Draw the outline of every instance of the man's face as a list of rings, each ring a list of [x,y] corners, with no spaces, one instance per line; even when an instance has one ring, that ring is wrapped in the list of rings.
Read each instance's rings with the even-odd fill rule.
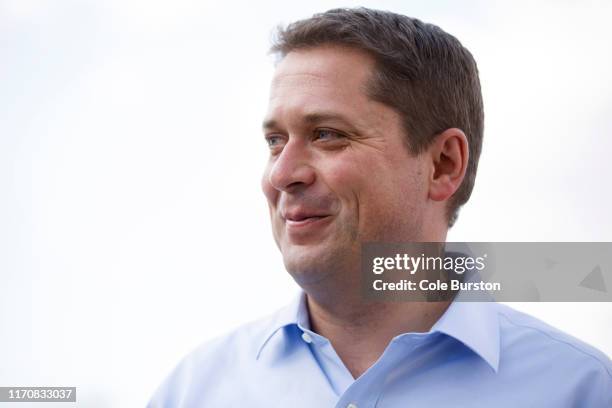
[[[361,242],[376,241],[393,242],[419,240],[427,194],[428,168],[423,157],[410,154],[405,144],[405,136],[399,115],[392,109],[367,97],[365,88],[374,67],[373,59],[360,51],[338,46],[325,46],[291,52],[279,63],[272,83],[267,116],[264,122],[264,132],[270,148],[270,155],[262,181],[262,187],[268,201],[274,237],[282,253],[286,268],[299,283],[308,284],[359,266],[359,251]]]

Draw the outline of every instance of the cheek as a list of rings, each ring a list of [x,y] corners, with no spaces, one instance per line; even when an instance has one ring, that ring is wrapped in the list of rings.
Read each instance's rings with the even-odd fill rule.
[[[359,201],[360,199],[369,200],[376,197],[384,186],[385,182],[385,178],[380,176],[385,173],[379,163],[368,160],[368,157],[361,157],[357,156],[348,158],[344,160],[338,160],[331,163],[325,172],[328,185],[344,198],[353,201]]]
[[[352,207],[359,204],[357,203],[360,192],[364,187],[364,176],[353,160],[336,160],[328,162],[325,166],[320,166],[318,172],[323,183],[333,194],[340,202],[343,207]]]
[[[351,187],[357,206],[360,228],[365,235],[377,235],[400,228],[416,213],[418,203],[423,199],[423,192],[414,168],[405,161],[398,162],[384,158],[377,160],[360,159],[354,161],[360,165],[355,165],[351,171],[352,181],[346,181],[346,185]]]

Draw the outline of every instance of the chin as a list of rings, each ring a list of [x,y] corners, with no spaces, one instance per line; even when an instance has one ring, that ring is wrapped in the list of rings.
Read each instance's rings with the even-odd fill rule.
[[[327,278],[334,269],[332,266],[334,262],[328,251],[325,251],[320,248],[314,248],[310,246],[304,246],[290,245],[290,248],[286,248],[282,251],[285,268],[298,284],[303,287],[318,282]]]
[[[350,249],[338,245],[330,246],[321,244],[317,245],[286,245],[282,250],[284,264],[286,269],[297,283],[304,289],[316,284],[324,282],[330,283],[338,279],[342,279],[344,272],[360,264],[359,256]]]

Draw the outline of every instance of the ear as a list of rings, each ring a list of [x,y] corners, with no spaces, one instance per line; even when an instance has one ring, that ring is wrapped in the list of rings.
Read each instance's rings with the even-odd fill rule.
[[[443,201],[448,199],[456,192],[464,178],[466,172],[469,156],[468,140],[463,131],[457,128],[450,128],[439,134],[431,144],[428,149],[430,159],[431,167],[429,189],[429,198],[435,201]]]

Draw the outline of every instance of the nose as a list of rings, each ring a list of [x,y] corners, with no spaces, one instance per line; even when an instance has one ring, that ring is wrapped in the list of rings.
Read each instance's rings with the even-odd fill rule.
[[[291,192],[295,192],[314,183],[316,176],[315,170],[312,166],[307,147],[298,140],[290,140],[283,148],[280,154],[275,157],[271,163],[271,167],[268,174],[268,180],[271,186],[278,191]]]

